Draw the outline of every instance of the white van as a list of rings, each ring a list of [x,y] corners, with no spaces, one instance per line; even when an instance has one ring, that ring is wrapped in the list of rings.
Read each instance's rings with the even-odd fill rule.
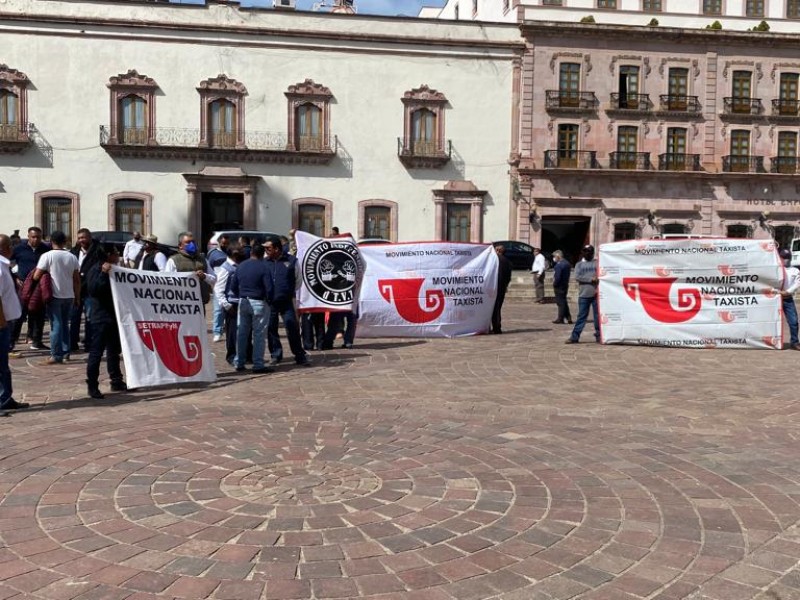
[[[791,265],[800,267],[800,238],[794,238],[791,243],[792,261]]]

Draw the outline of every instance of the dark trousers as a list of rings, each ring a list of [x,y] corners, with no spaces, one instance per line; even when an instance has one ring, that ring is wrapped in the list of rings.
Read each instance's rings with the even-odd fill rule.
[[[238,316],[238,304],[232,304],[233,308],[229,311],[224,311],[224,328],[226,339],[226,361],[232,365],[236,356],[237,350],[237,336],[238,328],[237,324]],[[250,338],[246,350],[246,363],[252,363],[253,346],[252,345],[252,338]]]
[[[99,381],[100,367],[103,354],[105,351],[107,371],[112,383],[123,382],[123,376],[120,367],[121,346],[118,326],[116,321],[101,321],[93,324],[86,370],[88,385],[97,387]]]
[[[322,349],[325,335],[325,312],[315,312],[313,313],[303,313],[301,316],[301,331],[303,346],[305,350]]]
[[[293,304],[290,300],[289,302],[273,303],[270,307],[270,312],[267,333],[268,348],[272,359],[277,360],[282,360],[283,356],[283,350],[280,338],[278,332],[279,318],[283,319],[284,327],[291,351],[297,362],[306,361],[306,353],[303,348],[298,321],[296,315]]]
[[[85,352],[89,352],[92,338],[91,325],[91,311],[92,303],[90,299],[82,298],[78,305],[72,307],[70,315],[70,351],[78,351],[80,340],[80,325],[82,318],[85,314],[84,342],[83,347]]]
[[[558,308],[557,321],[562,322],[572,320],[571,314],[567,298],[568,288],[554,288],[555,300]]]
[[[504,287],[500,287],[498,291],[492,315],[492,332],[496,334],[502,333],[501,313],[507,289]]]
[[[0,328],[0,404],[6,403],[11,399],[13,391],[11,370],[9,364],[9,351],[11,342],[12,324],[7,323],[5,327]]]
[[[34,343],[38,345],[42,344],[45,319],[45,311],[38,311],[33,313],[29,313],[26,307],[22,306],[23,311],[20,319],[16,320],[12,337],[12,344],[18,343],[20,337],[23,324],[27,321],[27,337]]]
[[[354,312],[350,311],[344,312],[331,312],[329,316],[328,325],[325,335],[323,345],[323,349],[332,349],[336,337],[341,331],[343,334],[343,342],[346,347],[352,346],[355,336],[357,319]]]

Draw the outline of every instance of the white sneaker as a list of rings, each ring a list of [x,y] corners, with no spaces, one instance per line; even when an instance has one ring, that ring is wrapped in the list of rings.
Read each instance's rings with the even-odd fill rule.
[[[213,342],[218,342],[222,341],[222,335],[220,334],[215,334],[213,337]]]

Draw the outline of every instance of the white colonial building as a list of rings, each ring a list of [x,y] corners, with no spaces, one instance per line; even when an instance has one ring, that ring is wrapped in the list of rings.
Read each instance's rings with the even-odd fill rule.
[[[243,8],[234,2],[211,0],[200,6],[113,0],[4,0],[0,5],[0,196],[3,232],[39,224],[47,233],[59,228],[74,236],[78,228],[141,230],[173,243],[178,232],[189,228],[205,239],[214,228],[238,224],[245,228],[285,232],[294,227],[322,234],[335,225],[358,236],[380,236],[394,240],[443,239],[481,241],[507,238],[517,223],[508,161],[513,137],[514,72],[523,48],[518,26]]]

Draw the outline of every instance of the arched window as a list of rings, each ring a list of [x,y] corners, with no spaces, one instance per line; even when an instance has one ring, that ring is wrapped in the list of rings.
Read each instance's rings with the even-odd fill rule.
[[[119,100],[119,115],[120,119],[119,128],[121,132],[122,143],[139,145],[146,144],[148,139],[147,104],[146,100],[140,96],[135,94],[131,94],[124,97]]]
[[[636,239],[636,224],[629,222],[615,224],[614,229],[614,241],[622,241]]]
[[[748,226],[740,224],[736,224],[727,226],[726,232],[727,238],[750,238],[750,231]]]
[[[236,118],[236,107],[233,102],[225,99],[219,99],[212,102],[209,107],[209,122],[208,126],[210,146],[215,147],[229,148],[235,146],[237,141]]]
[[[416,155],[422,156],[435,154],[437,149],[436,130],[436,116],[434,112],[426,108],[421,108],[412,112],[412,152]]]
[[[309,102],[300,105],[296,107],[295,125],[296,129],[295,135],[296,145],[296,149],[302,151],[317,151],[323,148],[323,125],[322,118],[323,114],[321,109],[315,105]]]

